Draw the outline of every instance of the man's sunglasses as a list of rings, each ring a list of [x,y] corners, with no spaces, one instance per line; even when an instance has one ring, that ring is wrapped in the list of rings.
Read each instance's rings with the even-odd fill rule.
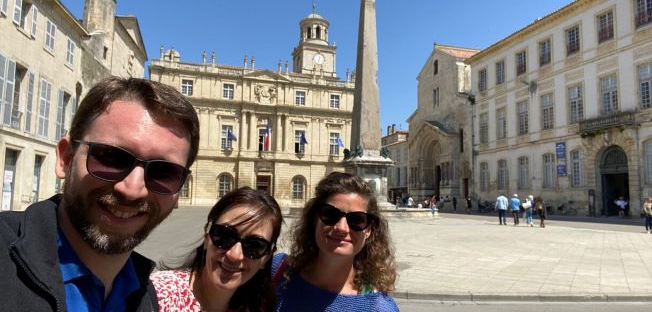
[[[332,226],[336,224],[345,216],[349,228],[355,231],[363,231],[375,220],[376,216],[372,214],[360,211],[346,213],[334,206],[326,203],[321,203],[316,210],[319,218],[325,225]]]
[[[222,224],[213,223],[208,232],[209,237],[214,246],[222,250],[230,250],[236,243],[240,242],[244,256],[251,259],[258,259],[271,252],[275,244],[261,237],[255,236],[240,237],[236,229],[230,226]]]
[[[160,160],[143,160],[138,158],[128,151],[122,148],[106,144],[79,140],[74,140],[75,143],[87,145],[88,149],[86,164],[87,170],[92,176],[103,181],[114,182],[121,181],[131,173],[136,166],[142,165],[145,173],[145,184],[148,190],[158,194],[168,195],[177,193],[181,188],[185,182],[187,176],[191,171],[183,166],[168,161]]]

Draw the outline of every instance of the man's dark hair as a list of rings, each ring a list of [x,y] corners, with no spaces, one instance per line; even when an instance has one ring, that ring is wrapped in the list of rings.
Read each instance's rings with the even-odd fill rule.
[[[101,81],[90,89],[88,93],[82,101],[73,119],[69,134],[71,141],[81,140],[89,126],[99,115],[106,111],[113,102],[120,100],[131,100],[138,101],[147,111],[159,116],[169,117],[181,123],[190,137],[190,149],[186,166],[190,167],[195,160],[198,152],[199,138],[199,121],[193,105],[180,93],[172,87],[156,82],[142,79],[110,77]]]

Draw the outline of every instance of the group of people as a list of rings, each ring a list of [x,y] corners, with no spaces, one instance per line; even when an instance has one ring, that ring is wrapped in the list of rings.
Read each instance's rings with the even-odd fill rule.
[[[529,195],[523,200],[519,199],[518,194],[514,194],[509,200],[502,192],[496,199],[494,210],[498,211],[499,225],[507,225],[506,215],[509,210],[511,212],[513,220],[513,225],[516,226],[520,224],[519,214],[523,213],[523,219],[525,220],[526,226],[534,227],[533,216],[535,212],[540,217],[540,227],[545,227],[545,221],[547,213],[543,198],[539,196],[535,198],[533,195]]]
[[[56,175],[64,180],[63,193],[32,205],[23,212],[0,212],[0,266],[1,311],[361,311],[399,311],[389,293],[393,290],[397,275],[387,222],[380,213],[373,189],[358,176],[339,172],[331,173],[317,184],[315,198],[309,200],[292,229],[292,243],[289,253],[275,253],[283,219],[278,203],[269,194],[246,187],[237,188],[224,196],[211,208],[204,224],[196,224],[204,230],[201,240],[180,265],[155,268],[155,264],[133,250],[177,207],[178,195],[198,154],[199,138],[199,121],[192,105],[177,91],[160,83],[138,79],[109,78],[91,88],[76,112],[68,136],[61,139],[56,146]]]

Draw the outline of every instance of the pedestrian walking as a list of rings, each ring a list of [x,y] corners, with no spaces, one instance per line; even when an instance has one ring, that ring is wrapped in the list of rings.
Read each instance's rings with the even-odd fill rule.
[[[536,210],[536,211],[540,218],[540,227],[545,227],[545,221],[547,214],[547,212],[543,198],[540,196],[536,197],[534,203]]]
[[[439,199],[438,206],[438,210],[443,211],[445,206],[445,200],[443,196],[440,196]]]
[[[434,216],[435,212],[437,212],[437,196],[433,194],[431,197],[429,204],[429,205],[431,212],[431,216]]]
[[[514,226],[517,226],[519,223],[519,215],[521,204],[521,202],[517,194],[513,194],[513,196],[510,200],[510,205],[514,223]]]
[[[620,218],[624,218],[625,214],[625,211],[627,207],[628,203],[623,196],[620,196],[618,200],[615,201],[615,203],[618,207],[619,211],[619,216]]]
[[[472,202],[470,197],[467,197],[466,200],[467,209],[467,213],[470,213],[472,208]]]
[[[528,195],[525,201],[522,205],[524,209],[526,224],[530,226],[531,227],[533,227],[532,217],[533,213],[533,199],[534,201],[533,195]]]
[[[456,211],[457,205],[457,201],[456,197],[453,197],[452,200],[453,207],[454,211]]]
[[[508,205],[508,200],[504,195],[502,192],[496,199],[495,208],[498,212],[499,221],[499,225],[506,225],[506,213]]]
[[[645,215],[645,222],[646,230],[648,234],[652,234],[652,197],[647,197],[644,203],[643,208]]]

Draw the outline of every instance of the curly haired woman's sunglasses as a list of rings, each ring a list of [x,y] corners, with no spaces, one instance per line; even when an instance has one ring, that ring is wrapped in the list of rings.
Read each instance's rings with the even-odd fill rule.
[[[228,225],[213,223],[208,232],[209,237],[214,246],[222,250],[230,250],[236,243],[240,242],[244,256],[251,259],[258,259],[271,252],[275,244],[261,237],[255,236],[240,237],[236,229]]]
[[[346,213],[334,206],[326,203],[321,203],[317,209],[317,214],[322,223],[329,226],[332,226],[336,224],[345,216],[346,221],[349,228],[355,231],[363,231],[372,223],[376,216],[372,214],[360,211],[350,212]]]

